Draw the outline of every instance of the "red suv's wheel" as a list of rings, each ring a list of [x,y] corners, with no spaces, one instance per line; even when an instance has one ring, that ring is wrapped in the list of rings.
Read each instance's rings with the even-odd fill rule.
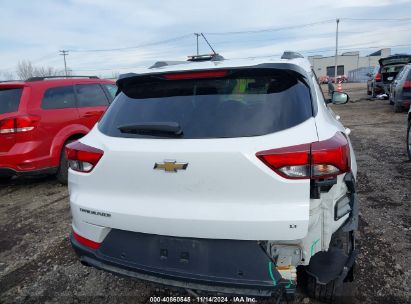
[[[74,141],[75,140],[69,140],[67,141],[66,141],[62,148],[60,155],[60,165],[56,174],[56,177],[59,182],[65,185],[68,183],[68,169],[69,167],[65,152],[65,147],[70,143]]]

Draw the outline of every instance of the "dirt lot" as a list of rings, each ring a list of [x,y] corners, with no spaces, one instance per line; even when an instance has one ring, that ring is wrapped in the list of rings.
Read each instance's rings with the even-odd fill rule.
[[[0,185],[0,303],[28,303],[47,302],[51,303],[82,302],[104,303],[121,302],[148,303],[150,296],[169,295],[172,291],[162,289],[156,286],[123,278],[82,266],[77,260],[69,244],[67,237],[70,231],[70,217],[67,188],[60,185],[52,176],[33,179],[15,179],[6,184]],[[366,100],[364,85],[344,85],[345,89],[351,93],[352,99],[361,101],[333,107],[335,112],[340,115],[343,123],[352,130],[351,137],[356,153],[359,168],[358,179],[358,190],[360,198],[361,213],[360,230],[358,234],[358,245],[360,252],[355,277],[357,286],[355,303],[411,303],[410,281],[411,260],[410,247],[411,164],[407,159],[405,147],[406,114],[394,114],[390,105],[384,100]],[[299,292],[298,303],[314,303]]]

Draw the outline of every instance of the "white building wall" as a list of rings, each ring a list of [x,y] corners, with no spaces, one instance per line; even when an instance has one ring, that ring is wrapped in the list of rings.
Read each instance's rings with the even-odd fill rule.
[[[337,58],[337,66],[344,65],[344,75],[348,75],[349,71],[364,67],[373,67],[378,65],[378,60],[385,57],[390,56],[392,50],[388,49],[381,49],[381,56],[368,56],[362,57],[352,52],[348,53],[344,55],[339,55]],[[327,67],[334,66],[335,64],[335,56],[326,57],[318,56],[309,56],[308,58],[317,76],[318,77],[327,76]]]

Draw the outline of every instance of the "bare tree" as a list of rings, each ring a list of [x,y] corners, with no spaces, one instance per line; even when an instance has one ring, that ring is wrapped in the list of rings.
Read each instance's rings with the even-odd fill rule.
[[[30,61],[22,60],[23,61],[19,61],[17,66],[16,73],[18,77],[22,80],[25,80],[31,77],[34,77],[35,71],[33,66]]]
[[[31,77],[37,77],[56,76],[60,76],[64,77],[65,73],[65,71],[63,70],[59,70],[49,66],[34,67],[30,61],[22,60],[24,61],[19,62],[17,66],[16,73],[21,80],[25,80]],[[68,75],[72,75],[72,71],[73,70],[69,69],[67,71]]]
[[[13,72],[9,71],[5,71],[1,72],[0,70],[0,79],[3,80],[12,80],[14,79],[14,75]]]

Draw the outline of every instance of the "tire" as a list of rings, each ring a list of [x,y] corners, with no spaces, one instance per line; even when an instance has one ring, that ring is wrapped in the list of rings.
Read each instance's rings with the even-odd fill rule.
[[[367,86],[367,95],[371,95],[372,93],[368,85]]]
[[[407,132],[407,141],[406,139],[407,145],[407,151],[410,162],[411,160],[411,120],[409,120]]]
[[[333,280],[325,284],[318,283],[316,278],[308,273],[306,267],[302,267],[300,266],[298,270],[298,283],[308,295],[310,297],[316,300],[326,303],[339,303],[337,304],[353,303],[355,296],[355,283],[350,281],[353,281],[354,265],[349,271],[345,279],[342,281],[338,279]],[[337,238],[333,239],[329,246],[332,247],[341,249],[348,254],[354,248],[354,240],[351,232],[340,232]]]
[[[376,94],[373,86],[371,89],[371,96],[372,98],[376,98]]]
[[[394,111],[395,113],[399,113],[403,111],[403,109],[402,105],[398,103],[394,103]]]
[[[68,181],[68,167],[69,169],[68,163],[65,152],[65,147],[70,143],[74,141],[72,140],[68,140],[70,141],[66,141],[61,150],[60,157],[60,164],[58,170],[56,174],[56,178],[61,184],[66,185],[67,185]]]
[[[12,176],[0,176],[0,183],[5,183],[9,182],[12,178]]]

